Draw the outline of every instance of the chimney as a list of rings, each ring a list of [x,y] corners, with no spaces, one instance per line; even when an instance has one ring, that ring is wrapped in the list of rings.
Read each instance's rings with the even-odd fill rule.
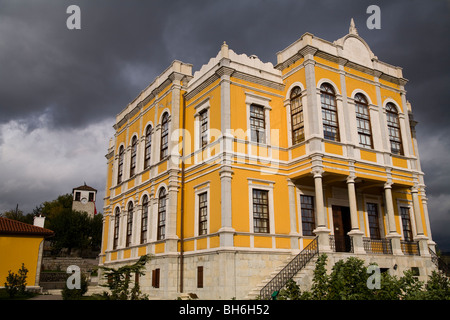
[[[40,215],[39,216],[35,216],[34,219],[33,225],[39,227],[44,228],[45,217],[44,217]]]

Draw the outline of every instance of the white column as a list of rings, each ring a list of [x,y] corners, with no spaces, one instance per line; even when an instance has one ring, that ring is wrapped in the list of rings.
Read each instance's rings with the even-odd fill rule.
[[[177,252],[177,247],[178,239],[176,225],[177,227],[177,213],[178,191],[178,187],[177,176],[170,176],[169,181],[167,201],[166,210],[166,232],[165,236],[166,244],[166,252]]]
[[[319,245],[319,250],[322,252],[331,252],[329,237],[330,229],[327,228],[326,223],[326,212],[324,206],[323,191],[322,180],[322,176],[323,170],[320,168],[313,169],[313,173],[315,188],[315,197],[316,213],[316,217],[317,227],[313,232],[320,238],[318,239]]]
[[[289,204],[290,224],[291,246],[292,249],[297,249],[299,248],[298,241],[299,236],[296,215],[296,209],[295,211],[296,206],[295,201],[296,203],[296,187],[290,178],[287,182],[288,186],[288,194]]]
[[[425,236],[424,231],[422,220],[419,198],[418,193],[419,191],[417,186],[414,186],[411,191],[413,201],[414,219],[415,217],[416,232],[417,234],[414,240],[419,242],[420,252],[420,256],[428,256],[430,255],[428,247],[428,237]]]
[[[350,175],[347,179],[348,195],[349,199],[350,209],[351,224],[352,230],[347,234],[352,238],[353,242],[353,247],[354,253],[365,253],[363,245],[362,237],[364,233],[360,230],[359,226],[358,217],[356,197],[355,186],[355,175]]]
[[[221,168],[219,172],[221,184],[221,227],[219,230],[221,247],[232,247],[234,242],[233,238],[235,230],[232,227],[232,198],[231,194],[232,184],[232,170],[231,166],[232,158],[232,135],[229,136],[231,128],[231,108],[230,77],[233,71],[229,66],[230,65],[229,52],[228,46],[224,43],[221,48],[222,59],[221,60],[221,67],[217,72],[221,79],[220,83],[221,97],[221,128],[223,140],[222,143],[222,155]]]
[[[386,182],[384,186],[387,215],[388,217],[389,232],[385,238],[391,239],[393,254],[398,255],[404,255],[401,249],[400,238],[401,236],[397,233],[394,212],[392,193],[392,182]]]

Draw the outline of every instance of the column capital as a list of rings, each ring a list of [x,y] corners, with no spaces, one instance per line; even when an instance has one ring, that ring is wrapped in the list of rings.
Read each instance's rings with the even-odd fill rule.
[[[393,182],[391,181],[387,181],[386,183],[385,181],[384,188],[385,189],[392,189]]]
[[[321,167],[314,167],[316,168],[312,168],[312,173],[314,178],[321,178],[324,172],[323,168]]]
[[[351,183],[355,183],[356,176],[352,171],[346,179],[347,184]]]

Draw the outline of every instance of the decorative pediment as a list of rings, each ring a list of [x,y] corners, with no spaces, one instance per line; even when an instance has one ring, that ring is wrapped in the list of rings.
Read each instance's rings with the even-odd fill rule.
[[[373,53],[367,43],[359,36],[355,24],[352,18],[349,29],[349,34],[335,41],[334,44],[338,46],[338,52],[340,57],[344,58],[367,67],[373,68],[373,61],[378,59]]]

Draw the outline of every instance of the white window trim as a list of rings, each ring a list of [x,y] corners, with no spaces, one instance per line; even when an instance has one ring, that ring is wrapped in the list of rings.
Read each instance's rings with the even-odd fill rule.
[[[253,144],[258,145],[265,145],[269,146],[271,144],[270,129],[270,112],[272,109],[269,103],[270,103],[271,99],[263,96],[261,96],[251,92],[245,92],[246,97],[245,104],[246,102],[247,122],[247,133],[248,141]],[[251,138],[250,115],[250,107],[252,104],[257,105],[264,107],[265,115],[265,143],[257,143],[252,141]],[[249,148],[249,154],[251,149]]]
[[[204,235],[199,235],[199,229],[198,231],[199,225],[199,195],[205,192],[207,193],[207,235],[210,234],[210,182],[208,181],[206,182],[194,187],[195,204],[194,225],[194,236],[197,237],[202,236],[206,236]]]
[[[207,140],[209,145],[210,139],[210,114],[209,108],[210,110],[210,96],[202,101],[197,105],[194,108],[196,111],[194,115],[194,145],[195,161],[197,163],[199,162],[197,158],[199,152],[203,152],[200,144],[201,136],[200,114],[204,111],[208,112],[207,113]],[[207,158],[211,157],[210,156],[210,149],[206,147],[207,151]],[[201,159],[200,163],[201,162],[206,159]]]
[[[300,236],[303,237],[302,213],[301,202],[301,195],[310,196],[314,197],[314,214],[315,224],[317,227],[317,211],[316,207],[315,194],[314,190],[311,190],[297,189],[297,193],[298,215],[298,227]]]
[[[382,239],[386,238],[387,233],[386,232],[384,223],[385,221],[382,208],[382,202],[381,197],[377,196],[364,196],[363,205],[364,203],[363,213],[364,211],[365,227],[365,236],[369,238],[371,237],[370,232],[370,227],[369,223],[367,207],[367,203],[373,203],[377,205],[378,213],[377,211],[379,221],[380,235]]]
[[[397,207],[400,226],[401,236],[401,240],[404,240],[404,235],[403,224],[401,216],[401,207],[408,207],[409,209],[409,215],[413,237],[413,239],[415,238],[417,234],[416,227],[415,215],[412,200],[401,199],[397,199]]]
[[[249,232],[252,234],[251,239],[251,247],[254,247],[253,236],[256,235],[274,235],[275,233],[274,203],[274,199],[273,192],[275,182],[273,181],[262,180],[258,179],[254,179],[248,178],[249,206]],[[269,211],[269,233],[254,233],[253,212],[253,189],[257,189],[261,190],[268,191]]]

